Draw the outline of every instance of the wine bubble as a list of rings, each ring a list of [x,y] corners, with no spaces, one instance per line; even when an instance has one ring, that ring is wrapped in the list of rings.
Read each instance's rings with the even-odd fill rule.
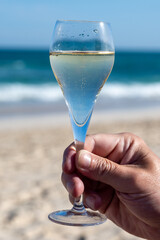
[[[96,29],[93,30],[94,33],[98,33],[98,30]]]

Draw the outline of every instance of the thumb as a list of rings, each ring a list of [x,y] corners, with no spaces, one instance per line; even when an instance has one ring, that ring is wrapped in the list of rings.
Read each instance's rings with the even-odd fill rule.
[[[85,150],[81,150],[77,153],[76,162],[76,166],[79,172],[83,175],[93,180],[102,182],[111,186],[118,191],[124,191],[128,193],[132,192],[134,188],[136,182],[135,179],[137,179],[137,166],[136,168],[130,165],[121,165],[109,160],[109,159],[98,156]]]

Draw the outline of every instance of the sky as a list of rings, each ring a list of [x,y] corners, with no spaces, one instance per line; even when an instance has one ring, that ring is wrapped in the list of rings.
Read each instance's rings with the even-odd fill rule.
[[[78,20],[103,21],[110,22],[114,40],[115,48],[119,49],[144,50],[160,50],[160,0],[83,0],[8,0],[0,0],[0,48],[49,48],[50,41],[55,23],[57,19],[72,20]]]

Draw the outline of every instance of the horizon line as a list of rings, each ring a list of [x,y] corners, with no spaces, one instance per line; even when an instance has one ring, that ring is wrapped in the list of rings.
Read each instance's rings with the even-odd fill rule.
[[[20,51],[48,51],[49,53],[49,47],[43,46],[38,47],[34,46],[19,46],[21,47],[15,46],[0,46],[0,51],[11,50],[11,51],[15,50]],[[160,48],[151,48],[133,47],[123,48],[125,47],[116,47],[115,50],[115,52],[160,52]]]

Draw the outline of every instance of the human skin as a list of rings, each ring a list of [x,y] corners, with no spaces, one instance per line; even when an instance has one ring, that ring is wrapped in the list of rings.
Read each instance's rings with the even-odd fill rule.
[[[100,134],[87,136],[84,147],[84,150],[81,150],[76,154],[75,146],[73,142],[64,152],[62,178],[63,183],[69,193],[71,202],[76,198],[83,194],[83,199],[85,206],[93,210],[97,210],[107,216],[107,218],[126,231],[134,235],[151,240],[160,240],[160,160],[149,148],[142,139],[130,133],[112,134]]]

